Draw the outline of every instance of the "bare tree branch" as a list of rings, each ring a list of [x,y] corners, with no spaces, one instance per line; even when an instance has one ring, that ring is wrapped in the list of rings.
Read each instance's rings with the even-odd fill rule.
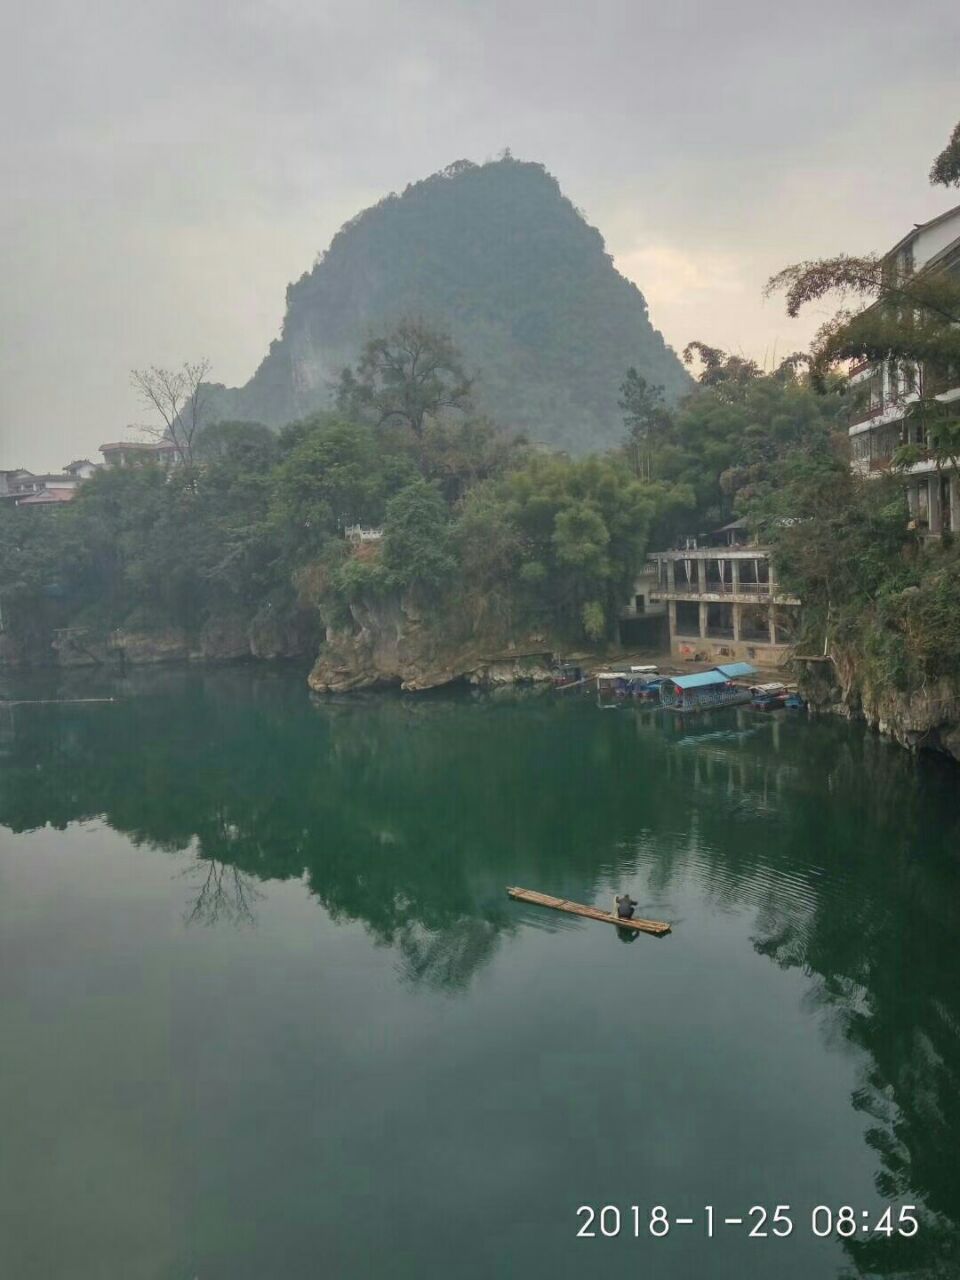
[[[139,395],[144,406],[159,417],[160,423],[142,425],[139,429],[156,439],[168,441],[172,444],[181,463],[190,466],[194,460],[194,444],[199,430],[204,425],[208,396],[206,378],[211,366],[209,360],[202,359],[192,362],[187,360],[177,370],[157,366],[131,370],[131,383]]]

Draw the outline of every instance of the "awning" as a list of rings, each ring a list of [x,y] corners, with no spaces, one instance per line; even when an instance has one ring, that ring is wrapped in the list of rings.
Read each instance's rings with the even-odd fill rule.
[[[670,677],[670,683],[683,690],[723,685],[727,683],[727,677],[721,673],[719,669],[685,676]]]

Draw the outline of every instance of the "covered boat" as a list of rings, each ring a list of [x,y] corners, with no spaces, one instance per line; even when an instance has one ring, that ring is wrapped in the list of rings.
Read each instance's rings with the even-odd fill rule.
[[[751,706],[758,710],[770,710],[779,709],[785,706],[789,692],[784,684],[775,682],[770,682],[753,686],[751,690]]]
[[[711,670],[684,676],[668,677],[661,686],[660,695],[662,705],[673,711],[694,711],[741,704],[751,701],[751,690],[736,682],[736,677],[754,674],[757,670],[748,663],[736,663],[716,667]]]

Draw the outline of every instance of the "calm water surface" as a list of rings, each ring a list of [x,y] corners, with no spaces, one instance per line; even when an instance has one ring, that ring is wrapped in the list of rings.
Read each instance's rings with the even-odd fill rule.
[[[141,672],[113,704],[0,707],[0,1276],[23,1280],[292,1280],[316,1277],[591,1277],[607,1267],[657,1280],[832,1280],[844,1276],[960,1276],[960,798],[955,770],[921,763],[846,724],[737,710],[682,722],[632,708],[605,713],[576,695],[381,697],[319,703],[307,697],[300,674]],[[629,889],[645,914],[673,922],[670,938],[622,940],[615,929],[511,902],[503,890],[513,883],[600,905]],[[849,1205],[874,1223],[887,1203],[917,1205],[921,1231],[911,1240],[859,1230],[852,1243],[812,1235],[811,1209]],[[576,1239],[579,1205],[621,1207],[620,1237]],[[748,1239],[751,1206],[790,1205],[791,1236]],[[656,1240],[646,1230],[652,1205],[695,1220]],[[59,692],[97,693],[92,677]],[[641,1238],[633,1239],[631,1205],[640,1206]],[[705,1205],[719,1223],[707,1238]]]

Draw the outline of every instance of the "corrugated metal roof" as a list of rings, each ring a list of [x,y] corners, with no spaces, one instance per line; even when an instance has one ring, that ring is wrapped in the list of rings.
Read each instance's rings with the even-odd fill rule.
[[[671,677],[669,681],[682,690],[726,684],[727,677],[721,673],[719,669],[685,676]]]
[[[733,664],[719,665],[715,668],[726,677],[731,678],[755,674],[757,670],[754,666],[746,662],[731,663]]]

